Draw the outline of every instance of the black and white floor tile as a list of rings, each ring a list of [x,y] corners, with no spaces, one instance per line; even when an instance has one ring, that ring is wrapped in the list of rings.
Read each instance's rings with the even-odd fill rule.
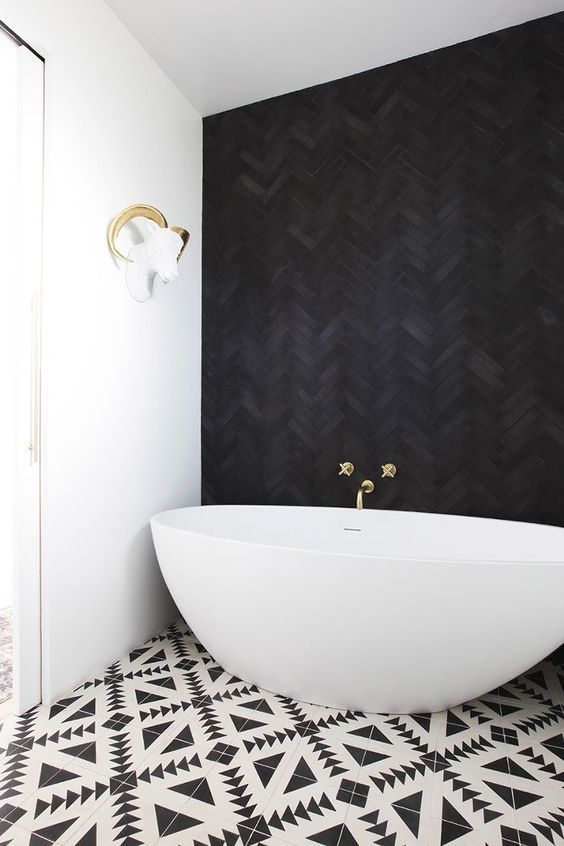
[[[442,713],[396,716],[342,712],[297,702],[258,689],[225,672],[179,622],[55,704],[6,721],[0,731],[0,846],[154,846],[372,846],[444,846],[544,846],[564,843],[564,661],[558,653],[523,676],[476,701]]]

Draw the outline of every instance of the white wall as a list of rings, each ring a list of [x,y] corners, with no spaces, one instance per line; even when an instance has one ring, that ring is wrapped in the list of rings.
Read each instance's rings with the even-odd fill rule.
[[[169,623],[175,612],[159,574],[148,529],[149,516],[162,509],[199,502],[200,480],[199,408],[200,404],[200,367],[201,119],[101,0],[0,0],[0,18],[46,57],[46,154],[43,403],[42,553],[44,633],[44,699],[50,700]],[[137,201],[157,205],[173,223],[187,227],[192,237],[175,282],[157,286],[152,299],[141,305],[132,300],[108,253],[105,240],[106,225],[116,212]]]
[[[2,271],[0,275],[0,509],[0,610],[12,605],[13,527],[13,457],[15,414],[14,378],[15,374],[15,340],[13,330],[15,311],[16,259],[14,247],[16,234],[13,211],[16,203],[17,79],[17,47],[13,41],[0,30],[0,122],[2,129],[0,136],[0,238],[2,245]]]

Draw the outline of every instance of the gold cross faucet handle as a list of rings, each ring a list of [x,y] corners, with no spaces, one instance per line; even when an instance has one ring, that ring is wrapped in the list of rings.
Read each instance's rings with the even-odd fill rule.
[[[341,476],[341,475],[350,476],[353,474],[355,469],[353,464],[347,461],[340,464],[340,471],[338,475]]]
[[[392,478],[396,475],[397,471],[397,467],[392,463],[388,463],[382,466],[382,478],[388,477]]]

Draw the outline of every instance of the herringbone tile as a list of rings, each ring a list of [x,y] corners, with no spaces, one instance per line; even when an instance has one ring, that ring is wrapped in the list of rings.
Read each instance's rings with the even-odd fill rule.
[[[204,121],[203,494],[205,502],[342,505],[353,503],[355,483],[335,478],[337,460],[352,459],[365,474],[375,474],[381,461],[393,461],[401,468],[394,482],[379,485],[366,506],[463,513],[564,524],[564,13],[436,53],[208,118]]]

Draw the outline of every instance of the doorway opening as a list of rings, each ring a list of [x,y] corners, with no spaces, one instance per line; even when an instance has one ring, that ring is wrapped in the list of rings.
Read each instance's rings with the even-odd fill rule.
[[[40,458],[40,422],[41,370],[40,365],[44,106],[44,63],[40,56],[0,21],[0,196],[0,235],[2,262],[0,277],[0,401],[2,410],[0,414],[0,721],[11,713],[21,714],[41,701]]]

